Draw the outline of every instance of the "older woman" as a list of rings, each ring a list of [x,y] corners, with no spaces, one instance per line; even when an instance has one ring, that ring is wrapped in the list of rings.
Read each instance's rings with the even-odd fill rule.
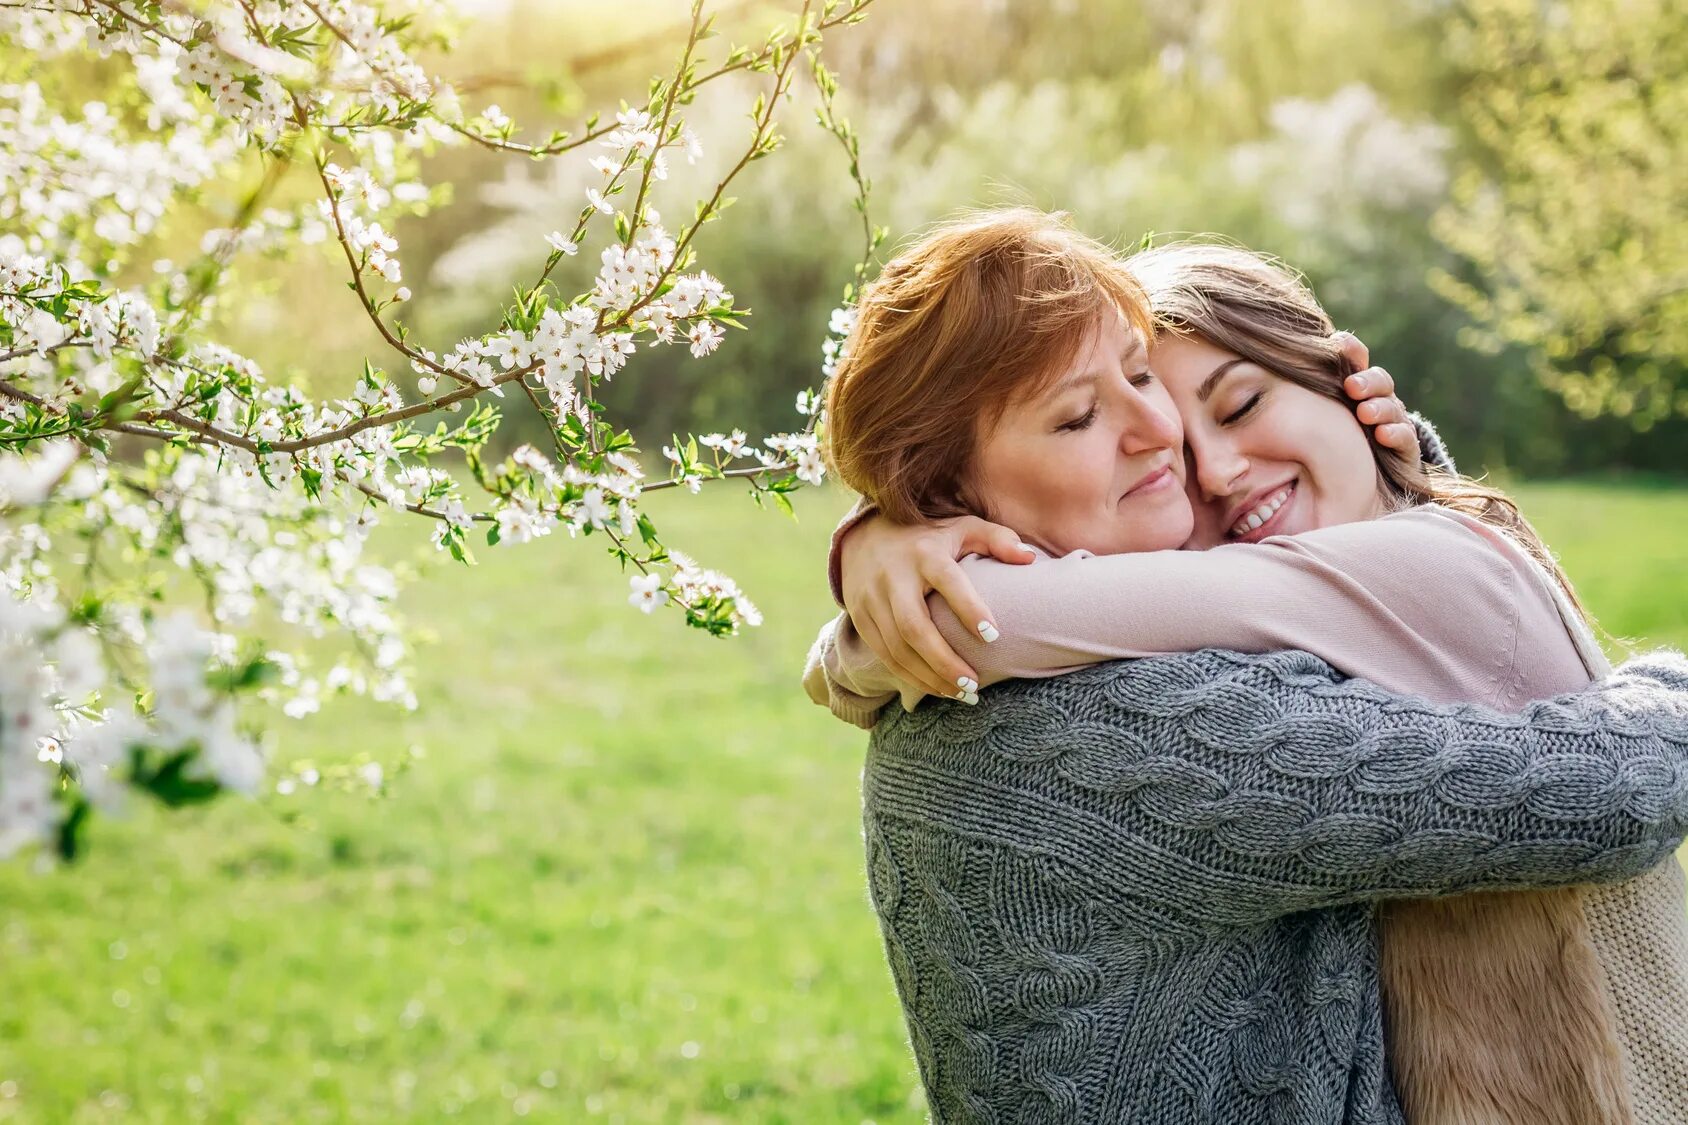
[[[995,691],[975,713],[928,709],[880,724],[866,777],[870,875],[922,1069],[940,1121],[1023,1117],[1032,1103],[1065,1120],[1398,1120],[1400,1111],[1384,1074],[1373,903],[1383,898],[1632,878],[1668,853],[1682,829],[1681,746],[1641,731],[1614,758],[1591,755],[1633,719],[1679,724],[1681,696],[1636,688],[1635,679],[1671,682],[1681,666],[1647,665],[1518,720],[1386,699],[1299,655],[1249,659],[1201,652]],[[1386,457],[1379,471],[1341,397],[1342,368],[1326,323],[1268,275],[1243,269],[1228,293],[1252,342],[1174,333],[1146,364],[1147,310],[1107,253],[1037,215],[1017,213],[945,229],[892,265],[869,295],[829,403],[834,457],[842,476],[888,513],[905,519],[989,513],[1043,550],[986,600],[1011,615],[996,646],[940,620],[987,677],[1051,674],[1096,660],[1201,647],[1304,648],[1405,691],[1512,706],[1587,684],[1591,670],[1567,628],[1576,611],[1543,567],[1546,554],[1504,498],[1467,484],[1431,481]],[[1624,1121],[1658,1092],[1636,1065],[1638,1042],[1623,1040],[1621,966],[1602,966],[1576,898],[1567,910],[1501,916],[1527,955],[1482,964],[1530,970],[1553,1049],[1495,1039],[1505,1019],[1458,1020],[1443,998],[1403,989],[1391,1025],[1421,1047],[1450,1031],[1462,1051],[1396,1057],[1415,1120]],[[815,693],[860,719],[884,699],[844,622]],[[1200,373],[1173,386],[1191,424],[1197,493],[1221,498],[1219,521],[1190,509],[1178,414],[1153,370],[1163,363]],[[1243,540],[1306,530],[1291,546],[1228,547],[1201,555],[1126,555],[1179,545],[1204,534]],[[1392,613],[1433,549],[1442,616]],[[1423,950],[1409,939],[1460,914],[1390,914],[1383,945]],[[1253,461],[1220,438],[1252,417]],[[1490,638],[1480,619],[1498,601],[1514,616]],[[1492,668],[1519,636],[1546,646]],[[1521,999],[1478,974],[1472,982],[1502,1005]],[[1374,520],[1391,506],[1429,499],[1444,505]]]

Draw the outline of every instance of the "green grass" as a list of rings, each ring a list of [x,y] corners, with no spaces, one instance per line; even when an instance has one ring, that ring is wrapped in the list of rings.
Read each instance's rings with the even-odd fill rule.
[[[409,614],[441,638],[420,659],[424,710],[413,716],[347,703],[285,731],[283,751],[331,759],[366,751],[389,762],[414,743],[428,754],[383,803],[323,792],[292,800],[305,822],[284,823],[269,805],[230,801],[162,823],[153,809],[97,825],[88,861],[71,871],[39,876],[24,862],[0,866],[0,1084],[0,1121],[508,1121],[519,1109],[542,1121],[914,1123],[924,1116],[861,873],[857,793],[862,737],[806,702],[795,682],[809,636],[829,610],[820,563],[841,496],[805,496],[800,525],[731,497],[660,497],[664,526],[677,544],[735,575],[767,613],[768,625],[726,643],[681,628],[672,613],[646,620],[625,605],[625,583],[591,545],[556,537],[518,549],[483,550],[477,571],[442,568],[410,591]],[[1551,484],[1520,489],[1524,502],[1611,633],[1688,646],[1688,492]]]
[[[1515,488],[1515,494],[1526,513],[1559,557],[1582,601],[1612,638],[1688,650],[1688,488],[1659,485],[1617,486],[1588,483],[1539,483]],[[1616,646],[1613,655],[1622,655],[1623,646]]]

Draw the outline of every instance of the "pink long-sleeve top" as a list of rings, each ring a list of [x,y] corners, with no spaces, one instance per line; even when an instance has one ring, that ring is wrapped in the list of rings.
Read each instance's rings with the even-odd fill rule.
[[[1100,556],[1081,551],[1015,566],[972,555],[961,565],[994,615],[1001,638],[987,645],[934,594],[927,603],[943,636],[978,673],[981,688],[1007,679],[1055,676],[1091,663],[1215,647],[1247,652],[1298,649],[1312,653],[1347,675],[1440,702],[1478,702],[1505,709],[1586,685],[1592,678],[1562,617],[1549,577],[1512,538],[1469,517],[1430,504],[1380,518],[1201,552],[1170,551]],[[810,697],[858,726],[871,726],[881,708],[897,697],[912,711],[923,692],[894,678],[868,648],[844,614],[818,636],[804,675]]]

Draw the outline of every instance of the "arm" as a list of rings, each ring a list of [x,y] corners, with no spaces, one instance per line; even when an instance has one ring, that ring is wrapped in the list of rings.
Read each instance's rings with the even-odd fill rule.
[[[1670,855],[1688,829],[1688,662],[1672,652],[1636,659],[1587,691],[1532,705],[1519,716],[1398,699],[1360,681],[1345,682],[1305,653],[1276,653],[1258,658],[1212,651],[1095,667],[1055,680],[1014,685],[986,698],[977,710],[937,707],[888,718],[875,732],[869,786],[877,811],[978,835],[1074,867],[1157,906],[1232,926],[1361,900],[1628,879]]]
[[[1481,528],[1446,513],[1427,509],[1280,538],[1200,552],[1169,551],[1101,557],[1080,553],[1019,567],[971,557],[960,564],[980,596],[994,606],[1001,639],[986,645],[935,596],[928,605],[941,634],[976,671],[980,687],[1006,679],[1049,677],[1105,661],[1215,648],[1254,652],[1301,648],[1344,672],[1442,699],[1494,700],[1500,694],[1513,641],[1524,561]],[[836,680],[885,688],[885,670],[860,636],[840,631],[826,665]]]
[[[829,708],[835,717],[865,729],[873,727],[883,709],[898,696],[900,686],[883,665],[873,662],[862,662],[859,669],[847,668],[840,662],[837,638],[843,634],[850,652],[866,651],[847,615],[841,614],[822,628],[808,653],[803,678],[804,688],[812,702]],[[911,708],[920,697],[916,694],[908,703]]]
[[[829,555],[829,580],[835,598],[848,612],[867,646],[901,682],[921,687],[928,694],[950,695],[953,686],[977,686],[979,676],[935,629],[921,602],[929,591],[937,591],[959,617],[992,635],[996,617],[956,562],[968,553],[988,554],[1003,561],[1021,564],[1030,561],[1012,530],[975,519],[940,521],[917,527],[897,527],[878,517],[872,507],[860,501],[835,530]],[[1376,441],[1411,463],[1422,461],[1450,473],[1454,466],[1429,421],[1406,412],[1387,370],[1369,366],[1369,352],[1352,334],[1338,333],[1346,360],[1355,371],[1345,381],[1344,390],[1355,401],[1358,420],[1370,427]]]
[[[1347,674],[1438,699],[1497,702],[1508,664],[1498,657],[1513,647],[1527,561],[1487,530],[1445,513],[1427,510],[1204,552],[1169,551],[1099,557],[1080,552],[1058,559],[1040,555],[1029,566],[970,556],[955,564],[971,599],[997,606],[994,641],[982,637],[952,609],[959,597],[937,589],[925,603],[933,627],[966,664],[973,691],[1007,679],[1053,677],[1095,663],[1216,647],[1251,652],[1301,648]],[[857,726],[871,726],[879,711],[900,694],[907,710],[928,694],[955,698],[958,689],[914,680],[906,639],[864,636],[846,613],[827,625],[811,650],[804,678],[811,698]],[[903,655],[897,667],[887,666],[878,654],[889,646]],[[861,536],[898,535],[881,528],[866,528]],[[941,528],[927,545],[942,550]],[[916,616],[902,609],[900,622]]]

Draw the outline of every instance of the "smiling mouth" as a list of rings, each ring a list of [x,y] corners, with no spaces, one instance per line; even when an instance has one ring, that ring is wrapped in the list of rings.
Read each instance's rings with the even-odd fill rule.
[[[1170,463],[1145,477],[1122,495],[1121,500],[1128,499],[1159,488],[1174,480],[1174,475]]]
[[[1256,541],[1274,533],[1276,524],[1281,522],[1279,517],[1295,494],[1299,481],[1292,481],[1268,495],[1257,505],[1241,515],[1226,532],[1228,536],[1236,540]]]

